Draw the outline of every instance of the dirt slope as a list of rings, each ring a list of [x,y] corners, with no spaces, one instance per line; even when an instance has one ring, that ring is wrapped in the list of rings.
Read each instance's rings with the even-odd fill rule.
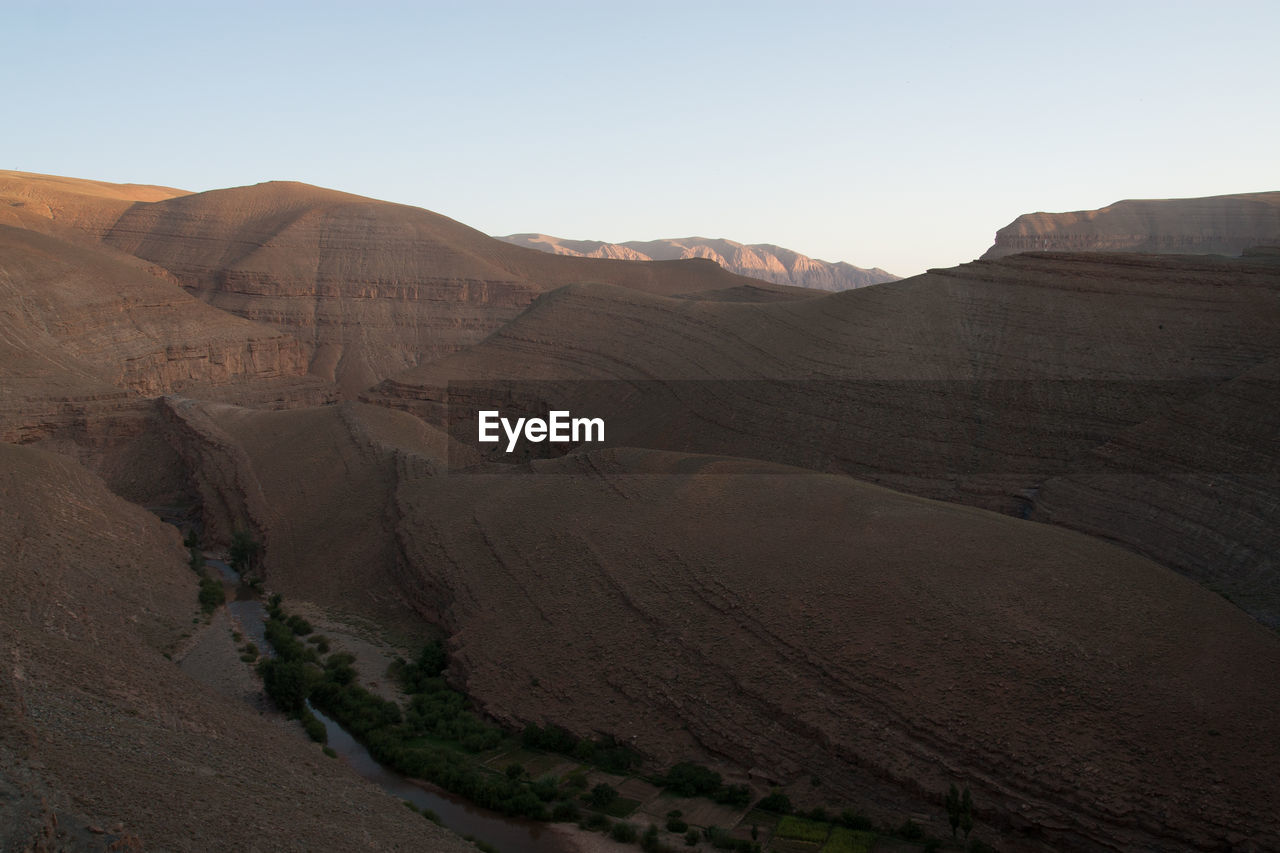
[[[496,715],[513,721],[539,717],[583,731],[611,731],[668,762],[696,752],[725,756],[785,781],[817,774],[828,788],[881,798],[889,788],[908,806],[917,790],[937,795],[953,777],[975,785],[975,796],[1011,827],[1034,826],[1051,849],[1187,849],[1251,837],[1262,849],[1280,843],[1278,790],[1270,781],[1280,741],[1280,639],[1217,596],[1129,552],[1070,531],[906,496],[850,480],[737,460],[619,449],[533,464],[532,469],[401,481],[399,536],[417,579],[415,604],[453,629],[454,673]]]
[[[184,195],[187,191],[166,187],[136,184],[119,184],[16,171],[0,170],[0,225],[9,225],[44,232],[52,232],[74,239],[76,234],[86,235],[92,239],[100,238],[124,211],[137,202],[152,202]]]
[[[0,541],[7,543],[0,561],[7,594],[0,598],[0,645],[4,675],[0,685],[0,847],[25,850],[50,832],[74,849],[105,849],[108,844],[134,839],[150,850],[473,849],[363,782],[293,732],[279,728],[245,707],[206,690],[163,657],[193,628],[197,590],[176,530],[110,494],[99,480],[66,458],[0,443]]]
[[[574,281],[602,281],[659,293],[678,294],[761,283],[732,276],[708,261],[635,264],[607,260],[554,257],[501,242],[447,218],[424,210],[294,183],[276,182],[197,194],[132,207],[117,220],[103,238],[110,245],[162,266],[212,305],[294,334],[310,348],[313,373],[339,382],[348,391],[358,391],[391,374],[478,341],[517,314],[542,291]]]
[[[1025,213],[997,232],[994,245],[981,257],[992,259],[1019,252],[1036,251],[1111,251],[1165,253],[1207,253],[1237,255],[1250,246],[1280,244],[1280,191],[1197,198],[1124,200],[1100,209],[1065,213]]]
[[[1262,619],[1280,608],[1280,589],[1267,566],[1280,549],[1276,467],[1280,453],[1265,427],[1280,403],[1274,382],[1246,385],[1247,397],[1223,392],[1212,400],[1217,425],[1202,420],[1173,431],[1147,428],[1280,354],[1280,269],[1274,262],[1165,256],[1027,255],[933,272],[907,281],[807,301],[769,304],[687,303],[607,288],[577,287],[551,293],[477,347],[385,382],[365,399],[410,411],[438,424],[482,403],[537,409],[539,400],[606,420],[611,444],[766,459],[854,476],[913,493],[1021,515],[1035,513],[1041,488],[1054,478],[1117,471],[1093,452],[1128,433],[1131,441],[1175,443],[1142,451],[1182,458],[1184,466],[1211,465],[1202,448],[1234,435],[1253,479],[1217,479],[1212,501],[1199,500],[1190,480],[1149,491],[1138,482],[1089,509],[1067,507],[1063,490],[1053,491],[1051,518],[1127,544],[1197,578],[1236,579],[1224,588],[1249,593],[1240,603]],[[474,422],[452,424],[458,435],[474,442]],[[1164,513],[1165,523],[1135,523]]]
[[[1264,849],[1277,841],[1275,787],[1268,784],[1280,704],[1280,639],[1219,597],[1135,554],[1060,528],[894,493],[856,480],[738,459],[624,449],[461,473],[441,469],[442,440],[405,415],[352,404],[311,412],[267,412],[191,403],[233,451],[192,450],[225,493],[242,493],[268,543],[270,583],[290,596],[366,617],[413,637],[414,617],[442,626],[452,638],[452,677],[497,717],[516,724],[533,720],[626,737],[660,763],[695,757],[755,768],[781,784],[818,775],[828,796],[868,803],[888,816],[937,811],[933,797],[955,778],[974,786],[986,820],[1005,829],[1011,849],[1191,849],[1252,839]]]

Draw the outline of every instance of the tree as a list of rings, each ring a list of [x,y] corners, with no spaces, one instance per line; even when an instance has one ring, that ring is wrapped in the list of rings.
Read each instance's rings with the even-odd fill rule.
[[[258,557],[263,546],[247,531],[239,528],[233,533],[229,556],[230,564],[233,569],[242,575],[256,567]]]
[[[967,786],[964,790],[960,807],[960,825],[967,841],[973,826],[973,806],[969,788]]]
[[[954,839],[961,820],[961,800],[959,791],[956,785],[952,782],[946,795],[945,804],[952,833]]]
[[[607,807],[618,797],[618,792],[611,786],[605,783],[600,783],[593,787],[588,797],[588,803],[599,810]]]

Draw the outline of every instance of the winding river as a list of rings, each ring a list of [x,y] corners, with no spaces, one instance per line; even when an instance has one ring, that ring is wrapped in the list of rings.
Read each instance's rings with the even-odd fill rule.
[[[341,726],[316,709],[310,709],[325,726],[329,747],[357,773],[393,796],[412,803],[420,809],[433,811],[449,829],[463,836],[472,836],[491,845],[503,853],[562,853],[571,846],[565,834],[552,829],[548,824],[511,818],[476,806],[465,800],[421,781],[409,779],[381,765]],[[218,570],[226,586],[234,590],[234,595],[228,595],[227,606],[246,637],[253,640],[263,655],[274,653],[265,639],[265,607],[251,588],[241,583],[238,574],[224,561],[206,557],[206,564]]]

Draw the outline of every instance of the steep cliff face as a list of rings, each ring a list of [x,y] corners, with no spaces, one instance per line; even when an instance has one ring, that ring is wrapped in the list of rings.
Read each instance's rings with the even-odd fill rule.
[[[186,393],[253,398],[276,395],[317,403],[325,396],[320,382],[306,376],[308,354],[295,338],[214,309],[189,296],[177,283],[156,276],[137,260],[105,249],[69,243],[56,237],[0,225],[0,324],[6,356],[0,366],[0,379],[5,387],[5,437],[13,441],[13,430],[30,429],[21,412],[38,412],[49,404]]]
[[[704,258],[712,260],[730,272],[770,282],[827,291],[841,291],[894,280],[900,278],[879,268],[865,269],[843,262],[834,263],[818,260],[772,244],[743,244],[728,240],[697,237],[648,241],[634,241],[620,244],[595,241],[569,240],[536,233],[505,235],[500,240],[558,255],[606,258],[635,261]]]
[[[1187,199],[1125,200],[1097,210],[1056,213],[1024,214],[997,232],[995,243],[982,257],[990,260],[1019,252],[1040,251],[1112,251],[1158,253],[1204,253],[1238,255],[1248,247],[1280,243],[1280,191]]]

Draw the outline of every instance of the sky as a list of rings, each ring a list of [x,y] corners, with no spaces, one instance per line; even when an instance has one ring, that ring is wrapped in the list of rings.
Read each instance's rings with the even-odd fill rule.
[[[1280,190],[1280,2],[977,2],[389,3],[145,3],[0,0],[6,127],[0,135],[0,168],[201,191],[269,180],[295,180],[431,209],[491,234],[537,231],[567,238],[618,241],[697,236],[779,244],[811,256],[909,275],[974,259],[990,246],[996,230],[1024,212],[1092,209],[1126,198],[1164,198]]]

